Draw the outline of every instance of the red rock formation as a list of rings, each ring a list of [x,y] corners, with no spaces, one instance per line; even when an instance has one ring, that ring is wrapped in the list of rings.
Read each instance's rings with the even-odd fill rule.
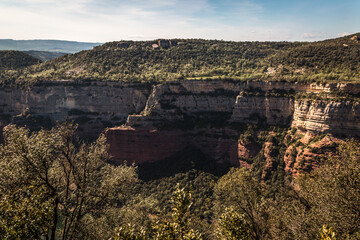
[[[238,158],[247,159],[255,157],[258,153],[260,151],[261,147],[253,143],[247,144],[245,144],[239,141],[238,144]]]
[[[317,137],[313,136],[309,137],[307,133],[303,138],[299,140],[305,145],[300,145],[296,147],[294,144],[289,146],[286,151],[284,156],[285,168],[286,172],[293,175],[294,177],[298,176],[300,172],[308,172],[318,167],[321,159],[328,158],[336,153],[336,146],[343,141],[331,136],[326,136],[316,141],[310,142],[312,137]]]
[[[142,164],[140,163],[157,161],[171,156],[182,149],[186,146],[186,142],[182,132],[178,131],[161,131],[151,128],[146,128],[136,129],[129,127],[118,127],[114,128],[106,129],[105,133],[107,137],[109,145],[109,152],[112,157],[112,161],[116,164],[119,164],[125,161],[129,163]]]
[[[273,158],[273,153],[272,149],[274,144],[271,142],[265,142],[264,147],[265,145],[264,149],[265,165],[262,175],[262,180],[266,180],[268,177],[270,173],[273,169],[273,161],[272,156]]]
[[[213,129],[214,130],[206,129],[209,131],[200,131],[159,130],[152,128],[117,127],[108,129],[105,131],[110,147],[109,151],[112,156],[114,163],[118,164],[124,161],[131,163],[140,164],[146,162],[155,162],[170,157],[174,154],[182,150],[187,146],[193,146],[199,149],[205,154],[214,159],[220,163],[229,163],[233,165],[239,165],[237,154],[237,142],[231,138],[224,138],[219,135],[219,130]]]
[[[240,167],[249,168],[253,167],[252,166],[252,164],[247,162],[249,160],[257,155],[261,149],[261,147],[253,143],[246,144],[240,141],[239,141],[237,145],[238,160]]]

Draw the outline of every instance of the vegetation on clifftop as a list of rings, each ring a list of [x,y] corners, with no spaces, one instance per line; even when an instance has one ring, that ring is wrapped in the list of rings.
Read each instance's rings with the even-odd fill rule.
[[[214,40],[186,39],[163,40],[161,44],[156,41],[144,41],[110,42],[97,47],[92,50],[84,51],[71,55],[66,55],[14,73],[6,73],[1,77],[2,81],[10,80],[22,82],[36,82],[42,80],[70,79],[82,81],[86,80],[140,82],[159,82],[182,79],[215,79],[260,80],[313,81],[360,81],[360,47],[359,34],[318,42],[234,42]]]

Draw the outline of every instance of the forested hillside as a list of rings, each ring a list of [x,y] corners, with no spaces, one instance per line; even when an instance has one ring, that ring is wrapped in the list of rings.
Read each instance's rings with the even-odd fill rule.
[[[42,61],[47,61],[52,59],[57,58],[66,54],[68,53],[60,52],[42,51],[28,50],[30,51],[22,51],[32,56],[41,60]]]
[[[40,60],[29,55],[25,53],[17,51],[0,51],[0,69],[15,69],[29,66],[35,64],[42,62]]]
[[[304,42],[232,42],[212,40],[189,39],[185,40],[179,39],[167,40],[145,41],[110,42],[87,51],[83,51],[72,55],[68,55],[28,68],[20,73],[6,73],[2,79],[14,79],[35,82],[41,80],[69,79],[82,81],[88,80],[137,82],[160,82],[181,79],[222,78],[244,80],[257,80],[316,81],[360,81],[360,51],[359,34],[345,37],[312,43]]]
[[[359,194],[359,160],[360,144],[352,140],[341,143],[337,148],[337,152],[314,171],[310,173],[304,172],[290,183],[279,168],[273,172],[272,180],[262,181],[258,178],[256,169],[233,168],[222,176],[214,175],[209,169],[201,168],[198,164],[202,156],[193,152],[179,158],[179,162],[157,163],[151,167],[159,167],[163,164],[177,172],[167,177],[165,171],[159,179],[146,179],[144,169],[123,165],[115,166],[108,164],[109,156],[106,150],[106,140],[102,134],[98,140],[90,144],[80,143],[74,135],[76,127],[70,124],[62,124],[50,130],[43,130],[31,133],[28,129],[9,125],[5,131],[6,145],[0,145],[0,235],[2,239],[83,239],[144,240],[157,239],[184,240],[247,239],[251,240],[274,239],[313,239],[330,240],[341,239],[358,240],[360,235]],[[268,138],[281,140],[285,132],[281,131],[274,136],[267,133]],[[282,149],[281,144],[271,149],[273,153]],[[199,166],[194,169],[189,169],[192,165]]]

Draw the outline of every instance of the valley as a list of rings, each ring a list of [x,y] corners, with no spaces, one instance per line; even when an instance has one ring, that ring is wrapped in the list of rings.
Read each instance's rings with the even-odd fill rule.
[[[319,234],[319,228],[331,225],[340,235],[355,239],[359,236],[358,215],[358,173],[360,125],[360,52],[359,33],[348,36],[317,42],[231,42],[214,40],[184,39],[110,42],[86,51],[61,56],[41,63],[23,52],[11,51],[0,51],[0,98],[1,180],[0,211],[10,208],[7,199],[17,198],[20,191],[24,203],[32,196],[39,197],[40,206],[33,206],[35,216],[49,204],[48,213],[56,224],[40,217],[38,225],[45,226],[46,233],[71,238],[71,234],[84,239],[154,239],[154,234],[180,234],[195,236],[189,239],[315,239]],[[179,213],[189,217],[181,233],[176,232]],[[227,235],[234,225],[248,230],[233,232],[232,238]],[[14,214],[23,214],[13,206]],[[175,204],[185,204],[179,211]],[[115,236],[131,236],[135,238],[116,238]],[[244,234],[249,238],[240,238],[237,234]]]

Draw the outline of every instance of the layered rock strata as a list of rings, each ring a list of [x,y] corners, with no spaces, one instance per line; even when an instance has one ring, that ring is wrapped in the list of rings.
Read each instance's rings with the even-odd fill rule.
[[[150,88],[139,84],[109,83],[98,83],[78,84],[63,82],[59,82],[39,86],[35,86],[26,89],[16,88],[5,88],[0,90],[0,121],[9,122],[17,116],[21,116],[24,112],[28,112],[33,116],[47,117],[53,121],[73,120],[83,128],[89,132],[93,131],[98,134],[108,125],[121,124],[125,122],[129,114],[137,113],[144,109],[149,93]]]
[[[49,118],[53,121],[69,119],[79,123],[84,132],[97,134],[108,126],[120,125],[126,122],[125,127],[113,128],[106,131],[109,141],[112,155],[117,162],[125,160],[138,163],[155,161],[168,157],[190,145],[196,147],[219,162],[239,163],[238,158],[247,150],[240,150],[237,140],[239,133],[231,125],[247,123],[255,124],[291,126],[312,134],[327,133],[349,137],[360,135],[360,106],[356,101],[339,101],[329,97],[323,100],[314,100],[307,98],[296,98],[296,93],[310,93],[314,94],[340,92],[355,96],[360,93],[360,84],[309,84],[278,82],[244,82],[228,80],[187,80],[189,81],[169,82],[152,86],[148,85],[105,82],[101,83],[76,84],[72,82],[60,81],[25,89],[4,88],[0,90],[0,119],[5,123],[21,118],[26,111],[34,115]]]
[[[348,101],[342,102],[301,100],[296,100],[294,106],[294,112],[292,118],[292,127],[296,127],[305,132],[320,133],[332,133],[343,137],[360,136],[360,104],[356,102],[354,103]]]
[[[235,165],[248,165],[240,158],[249,151],[236,141],[238,136],[235,130],[230,134],[229,125],[246,123],[268,125],[278,125],[296,127],[302,131],[314,134],[325,133],[353,135],[360,133],[360,114],[357,103],[347,102],[336,102],[329,99],[323,100],[304,100],[295,98],[295,93],[317,93],[341,91],[351,94],[358,94],[360,89],[357,84],[328,84],[324,85],[316,84],[303,84],[279,82],[243,82],[214,80],[212,81],[197,81],[169,82],[155,86],[148,99],[145,107],[141,114],[128,116],[125,128],[129,126],[134,127],[133,134],[137,135],[137,129],[154,127],[165,134],[164,140],[160,145],[166,149],[175,148],[174,152],[180,151],[185,145],[174,146],[166,137],[170,131],[176,131],[180,130],[186,135],[192,135],[185,140],[186,146],[190,144],[199,148],[207,155],[214,158],[219,162],[229,162]],[[209,134],[214,127],[221,131],[228,132],[220,137]],[[115,154],[117,161],[126,160],[123,156]],[[143,162],[133,154],[131,160],[137,162]],[[113,131],[121,131],[121,128],[107,130],[109,134]],[[161,159],[169,155],[156,155],[156,159]],[[110,145],[115,148],[119,144],[114,144],[110,139]],[[134,146],[134,150],[123,149],[123,151],[137,151]],[[133,149],[131,145],[126,149]]]
[[[340,91],[357,95],[360,90],[359,84],[328,84],[324,85],[314,84],[303,84],[276,82],[251,82],[215,81],[186,81],[184,82],[170,82],[155,86],[141,115],[128,115],[127,125],[153,125],[157,123],[183,121],[190,117],[197,118],[203,115],[222,115],[227,123],[246,123],[290,126],[299,128],[305,132],[343,134],[353,136],[360,132],[360,107],[359,103],[347,101],[339,102],[329,98],[322,100],[295,99],[296,93],[316,93]],[[251,95],[243,94],[249,91],[261,91],[261,94],[255,94]],[[281,91],[283,94],[265,94],[273,91]]]

